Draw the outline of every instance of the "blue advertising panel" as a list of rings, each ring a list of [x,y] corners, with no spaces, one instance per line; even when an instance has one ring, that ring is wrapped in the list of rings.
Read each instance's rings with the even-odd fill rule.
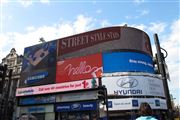
[[[20,80],[20,87],[27,87],[31,86],[44,85],[51,84],[55,83],[56,59],[56,54],[57,48],[56,43],[58,41],[49,41],[51,42],[47,42],[25,48],[24,50],[24,54],[23,59],[22,68]]]
[[[154,73],[153,61],[151,56],[140,53],[134,52],[113,52],[111,53],[103,53],[103,71],[104,73],[121,72],[141,72]]]
[[[57,105],[56,106],[56,111],[59,112],[63,112],[74,111],[78,111],[93,110],[97,110],[97,102],[79,102],[75,103],[61,103]]]
[[[20,98],[19,103],[19,105],[25,105],[40,104],[51,103],[55,103],[55,96],[51,95],[47,95],[49,96],[38,96],[36,97],[32,96],[34,97]]]

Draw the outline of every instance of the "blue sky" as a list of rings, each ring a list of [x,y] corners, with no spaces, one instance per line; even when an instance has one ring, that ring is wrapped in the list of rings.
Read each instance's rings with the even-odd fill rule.
[[[180,102],[179,95],[180,97],[180,69],[179,71],[180,63],[180,54],[179,50],[180,46],[180,42],[179,38],[180,32],[180,0],[85,0],[27,0],[0,0],[0,59],[4,58],[14,46],[18,54],[23,54],[24,47],[40,43],[39,42],[39,38],[42,37],[47,41],[91,30],[104,27],[127,24],[131,27],[135,27],[143,30],[150,36],[153,50],[155,50],[153,36],[154,33],[158,33],[161,45],[164,48],[168,51],[168,56],[166,59],[170,73],[171,81],[169,84],[171,94],[174,96],[176,103]]]

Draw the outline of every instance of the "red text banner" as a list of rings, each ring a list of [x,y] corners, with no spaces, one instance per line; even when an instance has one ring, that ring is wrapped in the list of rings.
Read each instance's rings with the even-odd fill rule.
[[[75,81],[77,80],[88,79],[100,77],[102,74],[102,55],[100,54],[95,54],[91,55],[77,58],[68,59],[61,61],[57,62],[56,79],[56,83],[61,83]]]
[[[87,79],[79,81],[69,82],[56,84],[52,84],[39,86],[31,87],[21,88],[17,88],[16,93],[17,98],[19,96],[25,96],[32,95],[45,94],[61,92],[77,90],[81,90],[88,89],[97,88],[98,86],[98,80],[97,78],[95,79]]]

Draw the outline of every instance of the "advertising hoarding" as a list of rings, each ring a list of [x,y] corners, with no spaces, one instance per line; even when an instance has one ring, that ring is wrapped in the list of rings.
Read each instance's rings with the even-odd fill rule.
[[[47,42],[33,46],[25,48],[24,53],[23,63],[22,66],[22,70],[20,78],[20,87],[25,87],[29,86],[42,85],[55,83],[55,72],[54,72],[56,69],[56,54],[57,46],[56,48],[57,43],[56,42],[58,41],[50,41],[52,42]]]
[[[109,111],[118,110],[130,110],[134,109],[135,110],[139,109],[140,105],[142,102],[146,102],[150,105],[152,109],[165,109],[163,110],[167,109],[166,101],[165,99],[157,98],[124,98],[120,99],[108,99],[108,105]]]
[[[108,94],[109,95],[126,96],[156,96],[165,97],[164,91],[163,84],[161,79],[147,76],[118,76],[114,77],[103,77],[102,80],[102,84],[106,86]]]
[[[62,61],[58,61],[57,63],[56,78],[56,83],[61,83],[74,81],[84,79],[89,79],[99,77],[101,76],[103,71],[102,68],[102,55],[100,54],[92,54],[94,55],[90,55],[76,58],[68,59]]]
[[[99,91],[82,91],[84,92],[69,93],[58,95],[56,97],[56,102],[67,102],[76,101],[89,100],[93,100],[98,99],[97,92]]]
[[[38,105],[34,106],[25,106],[20,108],[20,112],[21,114],[26,113],[26,114],[31,113],[42,113],[53,112],[54,110],[54,105]]]
[[[47,95],[45,96],[36,96],[21,98],[19,100],[19,105],[27,105],[40,104],[51,103],[55,103],[56,98],[55,95]]]
[[[39,86],[31,87],[21,88],[17,88],[16,90],[16,94],[17,98],[19,96],[21,96],[35,95],[42,94],[55,93],[60,92],[71,91],[76,90],[80,90],[87,89],[96,88],[98,85],[98,79],[85,79],[85,80],[70,82],[56,84],[52,84]]]
[[[58,40],[58,60],[60,60],[71,57],[84,56],[88,54],[93,54],[101,52],[111,51],[118,50],[131,50],[140,51],[149,54],[151,57],[152,55],[152,51],[150,43],[150,40],[147,34],[144,32],[140,30],[134,28],[126,27],[107,27],[109,28],[104,28],[87,32],[71,36],[64,38]]]
[[[110,53],[103,53],[103,71],[104,73],[121,72],[141,72],[154,73],[153,61],[151,56],[140,53],[134,52],[112,52]]]
[[[63,103],[57,104],[55,109],[57,113],[58,112],[64,112],[73,111],[77,111],[92,110],[97,110],[97,102],[78,102],[76,103],[72,102],[74,103]]]

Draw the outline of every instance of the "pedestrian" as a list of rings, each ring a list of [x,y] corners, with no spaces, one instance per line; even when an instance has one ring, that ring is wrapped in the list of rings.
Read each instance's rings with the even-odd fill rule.
[[[141,116],[135,119],[137,120],[158,120],[152,116],[152,110],[149,104],[145,102],[144,102],[142,103],[141,103],[139,111],[140,115]]]

